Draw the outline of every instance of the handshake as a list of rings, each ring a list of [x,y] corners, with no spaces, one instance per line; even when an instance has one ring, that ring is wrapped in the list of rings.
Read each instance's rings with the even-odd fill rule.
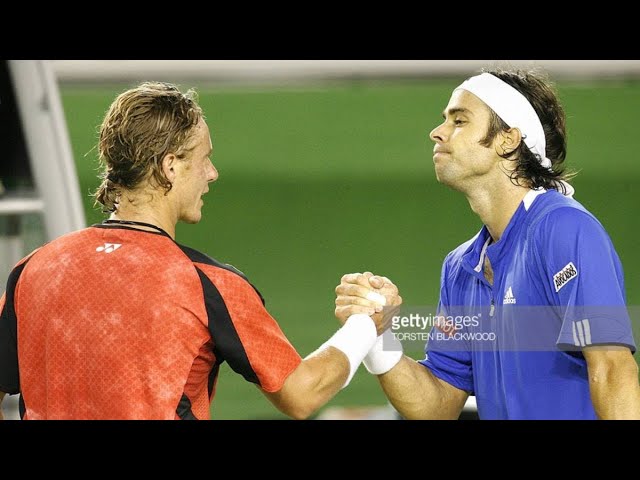
[[[345,274],[342,278],[341,282],[336,288],[335,315],[341,323],[345,324],[352,315],[365,314],[373,320],[378,335],[380,335],[391,326],[391,319],[403,302],[396,286],[388,278],[375,275],[370,272]]]
[[[398,289],[388,278],[375,275],[370,272],[345,274],[336,288],[335,315],[343,325],[321,348],[331,346],[340,350],[347,356],[350,366],[350,372],[344,387],[349,384],[361,361],[370,373],[380,375],[389,371],[400,361],[403,355],[401,343],[392,335],[383,333],[391,326],[392,319],[402,304],[402,298],[399,294]]]

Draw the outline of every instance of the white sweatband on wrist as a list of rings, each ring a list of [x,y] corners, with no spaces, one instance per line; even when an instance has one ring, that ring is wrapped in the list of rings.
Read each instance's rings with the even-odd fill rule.
[[[400,361],[403,356],[403,348],[401,343],[390,330],[386,330],[382,335],[378,336],[374,345],[365,357],[363,362],[367,370],[374,375],[380,375],[386,373],[394,367]]]
[[[342,327],[327,341],[321,346],[319,350],[329,346],[336,348],[341,351],[347,356],[350,366],[350,370],[348,378],[342,388],[346,387],[350,382],[360,364],[367,353],[375,343],[377,338],[377,330],[374,322],[367,314],[355,314],[350,316]]]

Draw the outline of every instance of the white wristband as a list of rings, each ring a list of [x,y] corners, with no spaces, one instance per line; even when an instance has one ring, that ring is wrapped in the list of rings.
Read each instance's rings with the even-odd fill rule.
[[[319,349],[331,346],[341,351],[347,356],[350,366],[350,373],[345,383],[342,388],[346,387],[350,382],[360,364],[367,353],[376,342],[377,334],[376,326],[371,318],[365,314],[355,314],[350,316],[342,327],[327,341]]]
[[[403,356],[403,350],[401,342],[393,335],[391,331],[387,330],[382,335],[378,336],[374,345],[365,357],[363,362],[367,370],[374,375],[380,375],[385,373],[392,369],[400,361]]]

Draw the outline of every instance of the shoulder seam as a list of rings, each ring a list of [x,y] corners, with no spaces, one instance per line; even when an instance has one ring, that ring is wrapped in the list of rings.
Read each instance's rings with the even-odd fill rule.
[[[231,265],[224,263],[218,261],[199,251],[189,247],[175,243],[189,259],[193,264],[198,263],[223,269],[230,272],[239,277],[252,287],[257,294],[264,305],[265,305],[265,300],[260,292],[243,273]]]
[[[541,221],[548,220],[551,214],[556,211],[564,209],[570,209],[582,214],[596,222],[601,228],[604,228],[600,221],[590,212],[583,207],[582,208],[577,206],[569,205],[560,205],[556,204],[548,207],[531,221],[527,227],[527,237],[530,237],[533,233],[534,228],[538,226]]]

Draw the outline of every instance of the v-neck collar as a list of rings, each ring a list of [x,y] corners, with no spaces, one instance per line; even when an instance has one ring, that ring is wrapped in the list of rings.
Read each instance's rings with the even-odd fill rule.
[[[476,236],[469,250],[463,257],[463,264],[466,270],[478,277],[484,278],[483,267],[487,254],[494,269],[498,266],[505,253],[509,250],[514,238],[521,228],[523,221],[537,197],[544,193],[548,190],[542,189],[529,190],[512,216],[503,234],[498,242],[493,243],[488,229],[485,224]]]

